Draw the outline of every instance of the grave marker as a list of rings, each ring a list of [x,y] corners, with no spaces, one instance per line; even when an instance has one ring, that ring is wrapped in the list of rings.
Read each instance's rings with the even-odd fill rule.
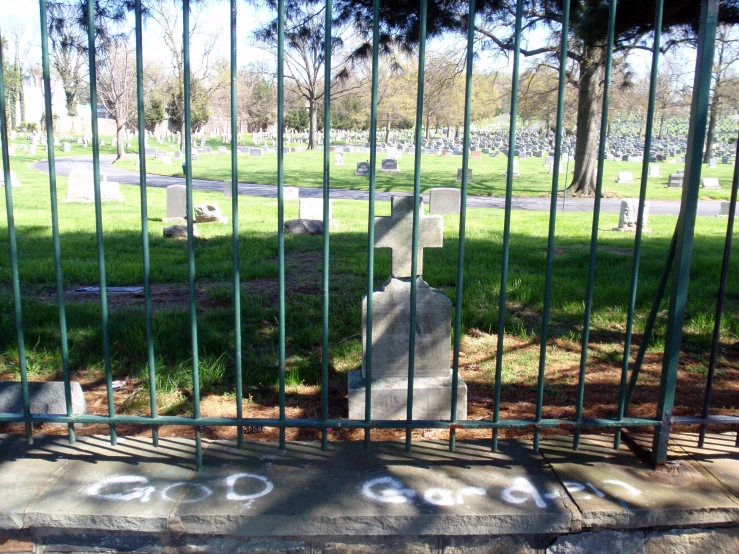
[[[617,183],[622,184],[630,184],[634,183],[634,181],[633,176],[631,172],[624,171],[620,171],[618,175]]]
[[[369,176],[370,174],[370,166],[369,162],[358,162],[356,172],[353,174],[356,176]]]
[[[171,185],[166,188],[167,202],[167,214],[164,221],[171,221],[186,220],[187,216],[186,205],[186,185]]]
[[[430,214],[440,214],[459,213],[461,204],[461,193],[460,189],[454,188],[432,188],[429,193],[430,199]]]
[[[463,174],[463,168],[458,168],[456,182],[461,183]],[[474,182],[472,176],[472,169],[468,167],[467,174],[467,183]]]
[[[384,172],[391,172],[395,173],[399,172],[398,160],[390,158],[382,160],[381,171]]]
[[[405,419],[407,412],[408,347],[410,335],[410,296],[411,290],[410,253],[414,198],[394,196],[392,200],[392,216],[375,218],[375,248],[387,247],[392,249],[392,275],[382,288],[372,293],[373,303],[372,344],[367,344],[367,297],[363,299],[362,318],[363,368],[349,373],[349,418],[363,418],[367,373],[366,360],[368,348],[372,348],[372,418],[377,419]],[[420,206],[418,267],[416,299],[415,364],[413,419],[448,419],[452,392],[451,370],[449,366],[451,337],[451,302],[445,294],[430,287],[421,277],[423,248],[443,246],[443,220],[441,216],[424,216]],[[457,419],[467,419],[467,386],[460,378],[457,391]]]
[[[636,231],[638,220],[638,199],[626,199],[621,201],[619,222],[618,227],[613,230],[617,231]],[[649,202],[645,202],[643,215],[642,230],[646,231],[648,226],[649,206]]]

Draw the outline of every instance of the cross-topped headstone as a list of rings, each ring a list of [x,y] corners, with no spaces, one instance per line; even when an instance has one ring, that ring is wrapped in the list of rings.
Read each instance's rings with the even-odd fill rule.
[[[420,276],[414,276],[417,286],[415,290],[416,312],[415,329],[411,328],[412,281],[410,271],[414,197],[392,197],[392,216],[375,218],[375,247],[387,247],[393,250],[392,275],[381,288],[372,292],[373,317],[371,325],[371,342],[368,333],[368,297],[364,296],[362,304],[362,369],[349,372],[349,415],[351,419],[363,418],[368,380],[372,380],[371,397],[372,417],[378,419],[405,419],[407,412],[409,345],[412,332],[415,337],[413,396],[413,418],[435,420],[448,418],[454,388],[450,366],[451,322],[452,304],[446,294],[429,286]],[[424,247],[441,247],[443,236],[443,218],[439,216],[424,216],[422,208],[419,212],[419,235],[418,274],[422,273],[422,253]],[[457,419],[467,419],[467,386],[460,378],[457,384]],[[368,351],[372,352],[371,375],[368,360]]]
[[[397,278],[410,278],[412,266],[412,248],[413,216],[414,198],[393,196],[392,201],[392,215],[388,217],[375,217],[375,248],[392,248],[392,265],[391,276]],[[423,216],[423,201],[421,198],[419,210],[417,274],[423,275],[423,248],[438,248],[443,246],[443,218],[439,216]]]

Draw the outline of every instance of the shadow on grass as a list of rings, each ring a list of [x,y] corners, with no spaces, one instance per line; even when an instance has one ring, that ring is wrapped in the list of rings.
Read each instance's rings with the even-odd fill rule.
[[[277,234],[246,232],[240,235],[242,295],[242,355],[245,392],[265,401],[274,400],[278,381]],[[204,394],[232,392],[235,378],[232,241],[225,226],[223,235],[196,240],[194,249],[197,280],[198,342]],[[321,383],[321,237],[288,236],[286,240],[286,323],[287,381],[290,392]],[[336,232],[331,234],[331,257],[329,337],[332,402],[343,407],[345,373],[361,365],[361,299],[366,290],[366,235],[362,232]],[[35,225],[18,227],[24,325],[31,379],[61,376],[60,340],[51,242],[47,226]],[[190,389],[191,346],[187,288],[187,244],[151,236],[152,279],[162,298],[154,302],[153,335],[157,370],[172,377],[160,389]],[[77,231],[62,235],[62,260],[67,291],[67,321],[72,372],[104,369],[100,307],[95,295],[79,299],[68,291],[80,285],[96,286],[98,273],[94,233]],[[603,358],[617,367],[620,363],[618,352],[623,346],[631,261],[626,238],[603,235],[598,255],[591,337],[591,359]],[[547,239],[514,227],[511,240],[506,333],[527,343],[539,336]],[[550,339],[580,341],[588,259],[588,239],[581,237],[558,237],[554,263]],[[470,237],[466,243],[463,330],[477,329],[485,333],[497,333],[501,245],[497,234]],[[706,357],[710,344],[724,238],[718,235],[697,235],[695,245],[684,342],[686,356]],[[109,296],[111,367],[115,377],[134,376],[147,382],[147,349],[143,296]],[[104,235],[108,285],[140,285],[143,281],[140,232],[111,230]],[[17,377],[17,347],[8,273],[7,237],[0,238],[0,335],[0,376]],[[645,236],[637,302],[634,344],[638,344],[670,240],[664,236]],[[457,241],[450,238],[443,249],[425,249],[425,280],[455,300]],[[739,335],[739,296],[731,294],[726,297],[725,336]],[[389,251],[376,251],[375,289],[382,285],[390,271]],[[734,258],[727,290],[739,288],[739,262]],[[662,341],[667,318],[659,317],[654,340]],[[557,392],[570,404],[574,392],[566,387]],[[607,393],[617,398],[617,389],[610,388]],[[721,347],[731,348],[731,339]]]

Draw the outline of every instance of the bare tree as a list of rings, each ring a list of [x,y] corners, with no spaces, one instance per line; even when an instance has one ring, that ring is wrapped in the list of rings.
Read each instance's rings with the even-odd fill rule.
[[[686,115],[690,105],[691,83],[688,78],[692,73],[692,69],[685,59],[675,52],[665,55],[660,62],[660,70],[655,92],[655,110],[659,120],[658,138],[663,139],[666,119],[679,115]]]
[[[87,38],[85,32],[76,22],[76,9],[72,6],[60,2],[54,7],[56,11],[51,20],[50,36],[51,42],[51,54],[53,66],[59,76],[63,87],[67,112],[68,116],[77,116],[77,110],[78,96],[83,89],[87,75],[86,54],[85,56]]]
[[[736,70],[739,59],[739,33],[731,26],[725,24],[718,26],[712,76],[712,92],[704,161],[708,162],[713,153],[714,136],[716,131],[716,125],[725,102],[739,83],[739,77]]]
[[[314,149],[316,145],[316,136],[318,125],[317,111],[325,93],[324,73],[325,69],[325,49],[324,4],[313,0],[288,0],[286,8],[285,37],[285,77],[294,83],[298,92],[306,101],[309,113],[309,138],[308,149]],[[346,56],[341,61],[331,65],[339,69],[332,72],[329,94],[332,100],[342,95],[353,93],[362,88],[364,83],[356,80],[351,84],[347,83],[351,73],[352,65]],[[265,50],[277,54],[277,20],[273,21],[254,32],[254,37]],[[340,52],[343,46],[342,35],[346,27],[337,25],[333,29],[335,35],[330,37],[332,57]],[[268,5],[275,6],[274,0],[267,0]]]
[[[169,117],[180,127],[180,147],[184,149],[185,131],[184,75],[185,76],[182,34],[181,12],[178,8],[180,3],[176,0],[152,0],[149,6],[149,15],[162,31],[161,36],[170,54],[171,77],[167,86],[167,110]],[[215,77],[214,72],[216,61],[214,52],[218,36],[216,33],[204,36],[200,44],[200,52],[196,55],[191,55],[191,60],[198,59],[197,64],[191,64],[191,89],[193,93],[192,104],[199,104],[207,112],[207,99],[217,90],[223,86],[223,82]],[[191,26],[189,32],[191,42],[195,35],[204,35],[200,32],[198,12],[191,17]],[[198,117],[193,119],[193,127],[197,128],[204,123],[202,112]]]
[[[25,86],[24,77],[31,70],[29,52],[32,45],[28,40],[28,26],[20,20],[12,20],[9,25],[9,32],[10,40],[14,53],[14,64],[18,75],[17,90],[18,101],[20,108],[20,125],[26,124],[25,109]]]
[[[115,121],[117,142],[117,156],[116,161],[121,159],[125,156],[123,131],[129,122],[135,118],[137,101],[136,90],[136,63],[135,52],[127,39],[111,41],[102,52],[98,59],[97,77],[98,98],[110,117]]]

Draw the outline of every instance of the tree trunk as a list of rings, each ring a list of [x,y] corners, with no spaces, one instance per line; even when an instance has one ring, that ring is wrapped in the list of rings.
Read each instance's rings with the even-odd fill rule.
[[[712,156],[714,141],[714,136],[719,110],[719,101],[714,91],[714,95],[711,101],[710,112],[706,140],[704,159],[703,158],[704,163],[708,163]]]
[[[315,99],[311,98],[309,101],[309,140],[307,149],[312,150],[316,149],[317,143],[317,115],[316,104]]]
[[[75,91],[64,89],[67,112],[68,116],[77,116],[76,103],[76,99],[77,95]]]
[[[181,117],[181,122],[182,120],[181,127],[180,146],[180,150],[184,152],[185,148],[185,142],[186,138],[185,129],[184,112]]]
[[[25,115],[26,117],[25,102],[25,91],[23,75],[21,75],[19,81],[19,91],[18,91],[20,107],[20,115],[21,123],[25,124],[26,120]]]
[[[385,139],[384,141],[386,145],[388,144],[390,135],[391,119],[389,115],[388,118],[385,131]]]
[[[123,159],[125,155],[124,144],[123,124],[117,124],[117,129],[116,133],[117,153],[116,161]]]
[[[658,136],[659,140],[663,140],[664,122],[664,114],[661,114],[660,119],[659,132]]]
[[[604,67],[603,54],[603,48],[596,46],[589,46],[584,49],[583,59],[580,63],[580,77],[578,97],[577,128],[577,134],[574,161],[574,175],[568,191],[572,196],[594,197],[596,191],[598,146],[601,100],[601,82]]]
[[[430,115],[427,114],[426,119],[425,139],[428,141],[429,140],[430,126]]]

